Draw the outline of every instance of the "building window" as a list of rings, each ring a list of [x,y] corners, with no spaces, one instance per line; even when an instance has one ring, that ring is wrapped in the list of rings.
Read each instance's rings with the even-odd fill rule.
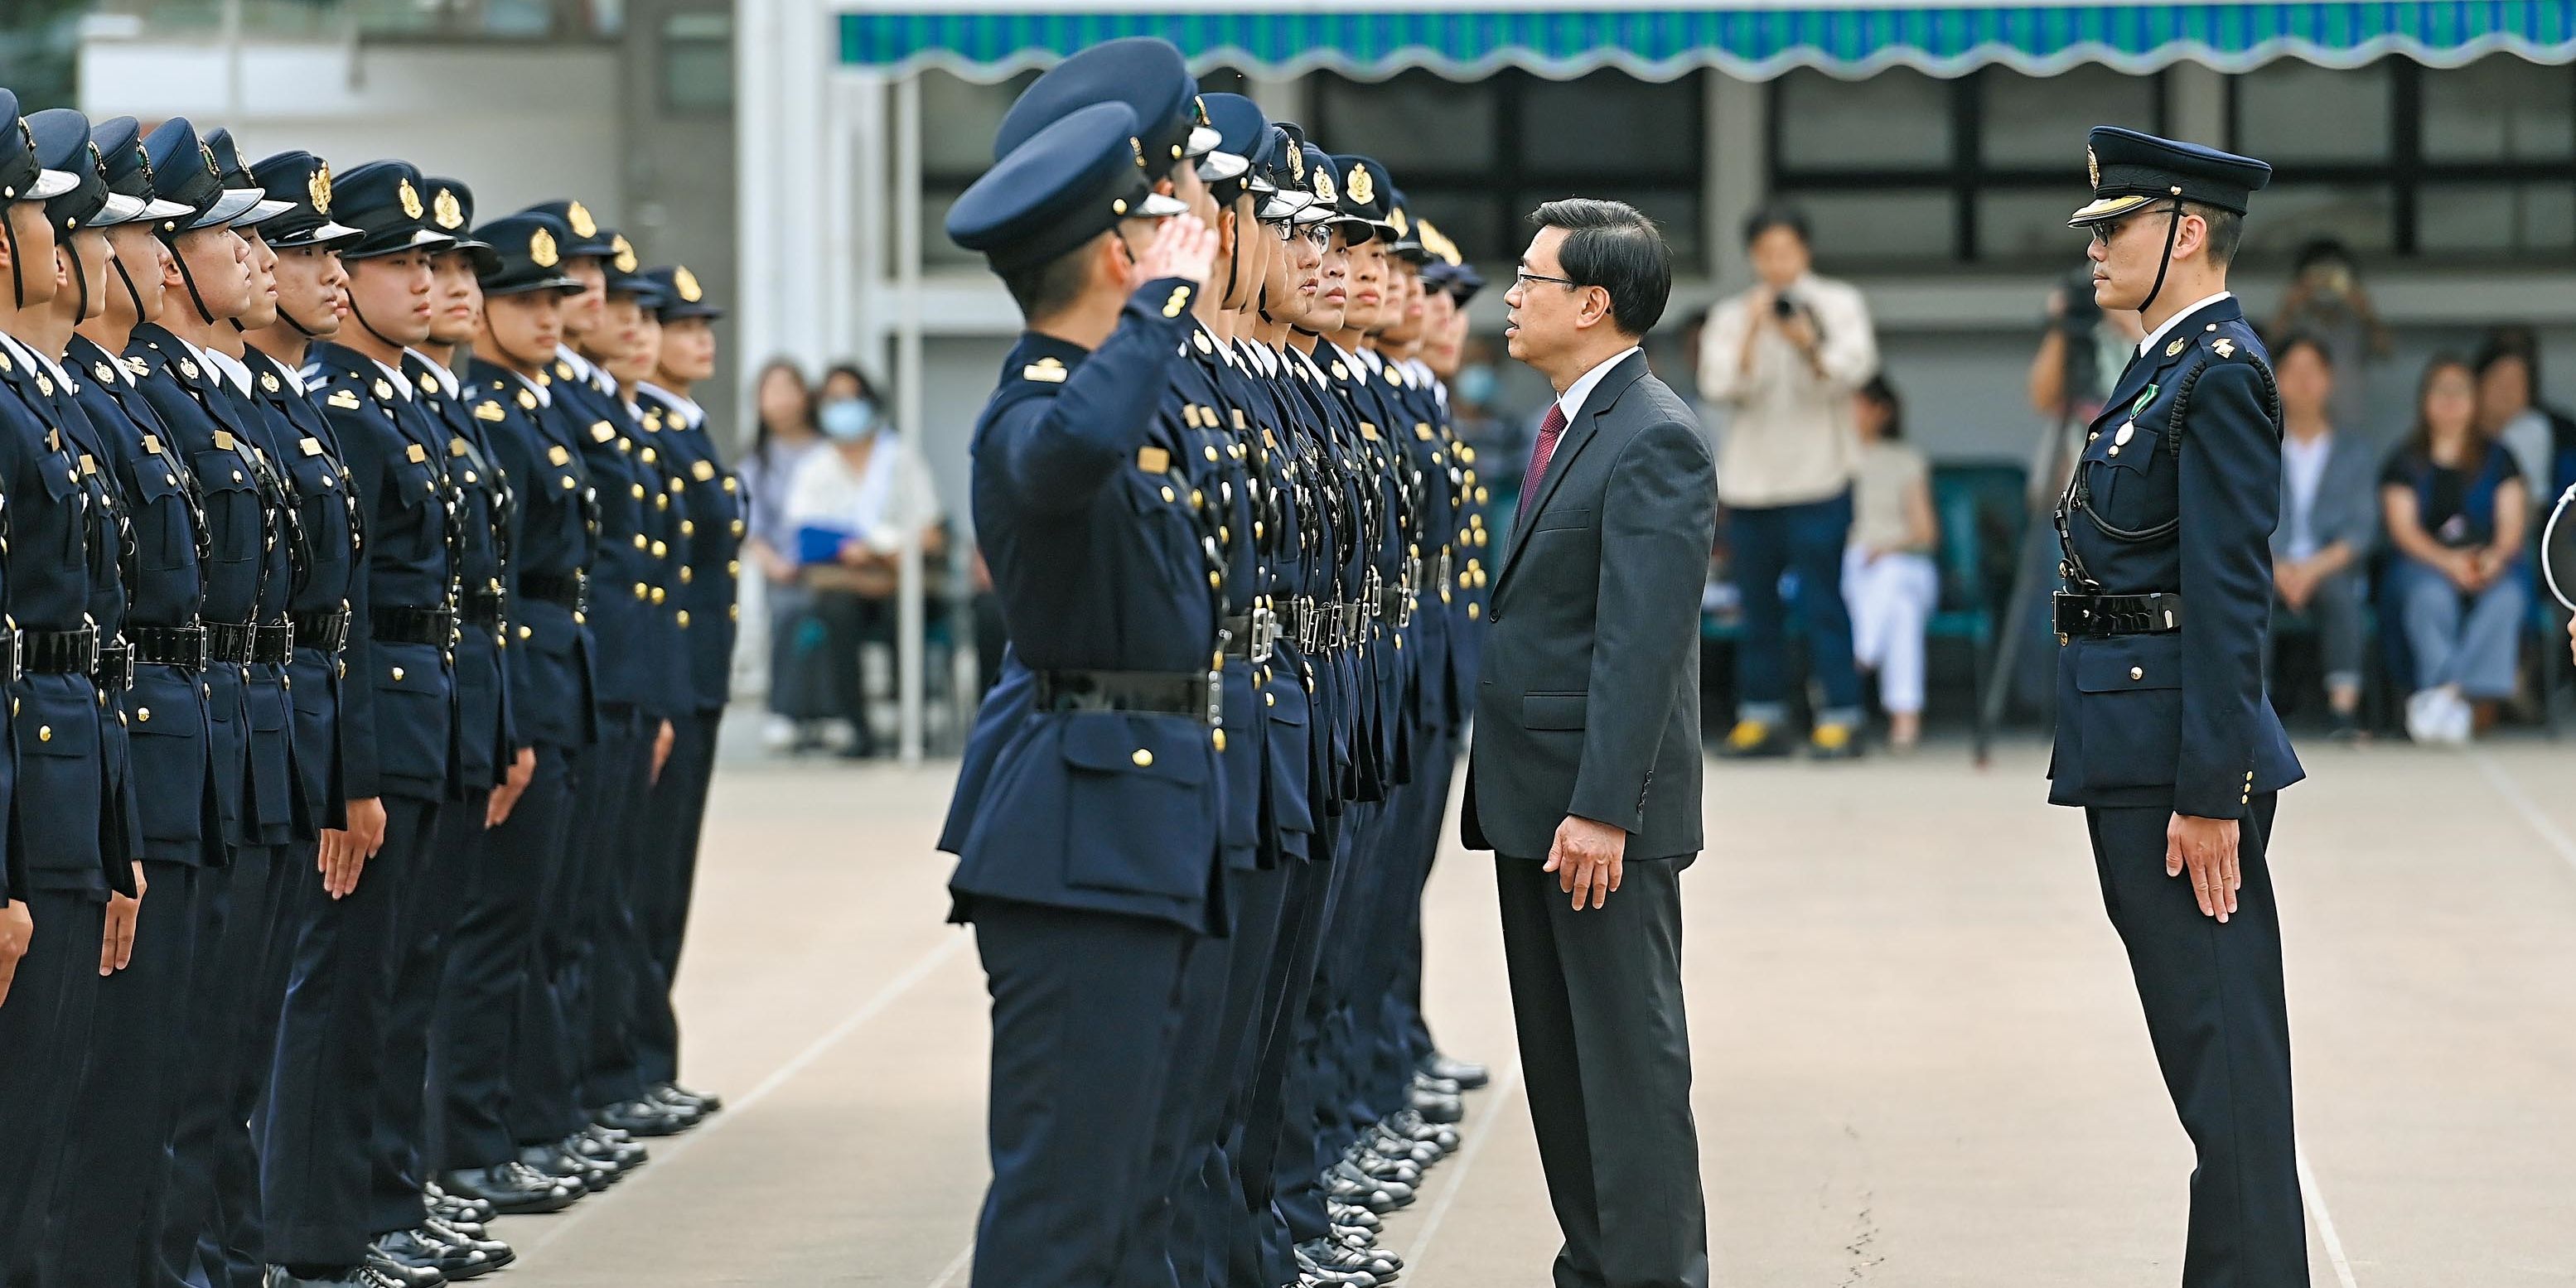
[[[2082,254],[2082,238],[2065,228],[2065,216],[2083,201],[2082,133],[2068,121],[2103,122],[2156,131],[2163,121],[2161,77],[2131,77],[2089,64],[2052,77],[2030,77],[1996,66],[1946,81],[1906,68],[1891,68],[1855,82],[1804,69],[1784,75],[1769,86],[1771,190],[1808,214],[1818,261],[1830,268],[1884,269],[1946,263],[2041,265]]]
[[[1489,264],[1515,261],[1527,240],[1526,216],[1543,202],[1578,194],[1627,201],[1660,223],[1681,270],[1705,266],[1701,220],[1706,102],[1703,72],[1655,83],[1605,69],[1571,81],[1552,81],[1512,68],[1472,82],[1454,82],[1417,68],[1382,81],[1359,81],[1324,72],[1314,76],[1315,120],[1309,134],[1330,151],[1370,155],[1392,171],[1417,215],[1435,222],[1472,259]]]
[[[2275,182],[2257,200],[2258,218],[2248,222],[2246,249],[2256,255],[2285,256],[2313,238],[2336,237],[2359,251],[2454,260],[2511,259],[2576,248],[2576,67],[2539,65],[2497,54],[2456,69],[2429,68],[2404,59],[2389,59],[2355,70],[2328,70],[2285,61],[2231,79],[2232,145],[2276,165]]]
[[[729,112],[733,102],[732,16],[722,9],[674,12],[664,18],[660,35],[661,86],[664,111],[675,114]]]

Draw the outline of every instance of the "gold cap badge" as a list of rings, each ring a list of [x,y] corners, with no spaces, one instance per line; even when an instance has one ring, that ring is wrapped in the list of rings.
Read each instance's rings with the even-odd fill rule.
[[[1313,189],[1319,201],[1330,204],[1338,200],[1332,173],[1328,169],[1320,168],[1315,169],[1313,180]]]
[[[572,232],[577,236],[586,239],[597,236],[598,228],[590,213],[579,201],[568,202],[566,221]]]
[[[314,170],[308,177],[308,194],[315,213],[327,217],[330,213],[332,190],[332,175],[327,162],[317,162]]]
[[[1353,167],[1346,181],[1346,187],[1352,202],[1365,205],[1374,201],[1374,186],[1372,178],[1365,165]]]
[[[553,268],[559,261],[559,252],[557,244],[549,230],[539,226],[532,232],[529,243],[529,255],[532,263],[541,268]]]
[[[683,302],[697,304],[703,299],[703,292],[698,280],[686,266],[674,268],[673,284],[676,291]]]
[[[2101,168],[2094,150],[2089,145],[2086,151],[2089,180],[2092,187],[2098,189],[2101,183]]]
[[[630,242],[620,233],[613,238],[614,266],[622,273],[635,273],[640,262]]]
[[[443,229],[454,230],[462,227],[465,221],[461,202],[452,190],[443,186],[438,191],[433,203],[433,215],[436,223]]]
[[[424,207],[416,190],[407,177],[399,181],[397,195],[400,206],[407,218],[418,220],[423,216]]]

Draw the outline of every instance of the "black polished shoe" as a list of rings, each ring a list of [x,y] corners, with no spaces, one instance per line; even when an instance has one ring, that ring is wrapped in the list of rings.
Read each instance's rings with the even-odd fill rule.
[[[382,1235],[371,1247],[375,1253],[410,1270],[435,1272],[448,1281],[470,1278],[498,1268],[492,1254],[478,1247],[458,1242],[452,1243],[424,1229]],[[505,1245],[494,1245],[505,1255],[509,1251]]]
[[[499,1214],[489,1202],[452,1194],[433,1180],[424,1185],[424,1205],[429,1214],[453,1223],[480,1225],[487,1224]]]
[[[1332,1225],[1358,1228],[1374,1233],[1382,1228],[1382,1220],[1377,1213],[1364,1206],[1327,1199],[1328,1217]]]
[[[1452,1126],[1429,1122],[1418,1111],[1408,1108],[1389,1116],[1385,1125],[1395,1133],[1415,1140],[1433,1143],[1445,1153],[1453,1152],[1461,1145],[1460,1136]]]
[[[592,1192],[598,1192],[615,1183],[619,1173],[613,1166],[592,1160],[569,1150],[561,1143],[526,1146],[521,1149],[518,1161],[539,1174],[561,1180],[577,1180]]]
[[[1364,1270],[1328,1267],[1308,1252],[1309,1248],[1323,1249],[1326,1242],[1321,1240],[1297,1247],[1295,1256],[1302,1284],[1331,1286],[1329,1288],[1376,1288],[1380,1281]]]
[[[432,1265],[414,1265],[396,1256],[384,1247],[384,1240],[380,1239],[376,1244],[370,1245],[365,1268],[392,1279],[407,1288],[438,1288],[446,1282],[445,1274]]]
[[[416,1233],[462,1256],[469,1254],[480,1258],[478,1270],[470,1268],[463,1273],[443,1265],[441,1269],[451,1279],[461,1279],[507,1266],[517,1259],[515,1251],[507,1242],[491,1238],[479,1228],[460,1227],[433,1217],[425,1221]]]
[[[648,1098],[671,1106],[694,1111],[701,1116],[711,1115],[722,1110],[725,1104],[720,1097],[711,1094],[699,1092],[673,1082],[661,1084],[648,1092]]]
[[[563,1148],[585,1159],[611,1167],[621,1175],[649,1162],[649,1154],[645,1148],[623,1133],[595,1125],[563,1141]]]
[[[1397,1208],[1408,1206],[1415,1201],[1415,1192],[1410,1185],[1396,1181],[1372,1177],[1346,1162],[1341,1162],[1324,1174],[1327,1197],[1338,1197],[1347,1202],[1357,1202],[1381,1213]],[[1347,1187],[1348,1193],[1336,1193],[1335,1186]]]
[[[1464,1090],[1480,1089],[1489,1085],[1491,1078],[1490,1069],[1482,1064],[1454,1059],[1446,1055],[1435,1052],[1421,1067],[1422,1072],[1454,1083]]]
[[[269,1266],[264,1279],[264,1288],[406,1288],[405,1281],[391,1276],[371,1265],[362,1265],[320,1277],[298,1276],[279,1266]]]
[[[1316,1266],[1326,1271],[1356,1272],[1368,1275],[1378,1284],[1389,1283],[1400,1276],[1400,1266],[1390,1255],[1379,1251],[1353,1249],[1329,1239],[1319,1239],[1299,1246],[1298,1252]]]
[[[626,1132],[631,1136],[645,1138],[667,1137],[687,1131],[703,1121],[702,1115],[647,1099],[611,1106],[593,1115],[598,1125]]]
[[[1371,1179],[1382,1183],[1393,1182],[1408,1186],[1419,1186],[1424,1170],[1409,1159],[1393,1159],[1367,1152],[1360,1152],[1345,1158],[1347,1163]]]
[[[525,1215],[559,1212],[587,1194],[587,1187],[579,1181],[542,1174],[515,1160],[493,1166],[441,1174],[438,1183],[449,1199],[484,1203],[498,1214]]]
[[[1457,1096],[1444,1096],[1416,1089],[1410,1093],[1409,1107],[1422,1116],[1426,1121],[1437,1124],[1456,1124],[1464,1119],[1463,1099]]]
[[[1463,1088],[1455,1082],[1425,1073],[1417,1073],[1414,1077],[1411,1085],[1414,1090],[1443,1096],[1456,1097],[1462,1092]]]
[[[1382,1123],[1372,1129],[1366,1138],[1369,1148],[1384,1156],[1409,1159],[1426,1169],[1446,1156],[1447,1151],[1434,1139],[1421,1139],[1397,1132],[1386,1124]]]

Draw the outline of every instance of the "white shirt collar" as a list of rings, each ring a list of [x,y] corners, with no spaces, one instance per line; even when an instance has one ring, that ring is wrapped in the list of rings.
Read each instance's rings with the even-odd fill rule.
[[[272,356],[259,351],[253,345],[252,352],[258,352],[261,360],[268,370],[278,373],[295,397],[302,398],[308,396],[307,387],[301,375],[297,370]]]
[[[540,407],[550,407],[552,399],[551,389],[547,386],[503,368],[506,374],[535,396]]]
[[[0,333],[0,338],[5,338],[15,350],[51,374],[54,379],[65,387],[67,391],[76,393],[79,387],[55,358],[42,353],[18,337],[5,333]]]
[[[593,372],[593,364],[568,345],[559,345],[558,358],[572,367],[577,378],[588,380]]]
[[[407,348],[405,352],[421,361],[432,373],[451,400],[458,398],[460,388],[457,378],[450,368],[416,349]]]
[[[390,381],[404,401],[409,402],[413,397],[413,389],[410,377],[395,366],[386,364],[379,360],[370,359]]]
[[[679,414],[683,428],[696,429],[704,422],[707,414],[702,406],[692,399],[669,391],[647,381],[638,381],[638,393],[650,394]]]
[[[2162,345],[2170,333],[2185,321],[2211,305],[2231,297],[2232,292],[2221,290],[2179,311],[2141,341],[2138,350],[2141,355],[2147,354]]]
[[[1569,428],[1581,412],[1588,397],[1613,368],[1630,356],[1641,352],[1640,346],[1632,346],[1607,359],[1586,372],[1570,385],[1556,402]]]

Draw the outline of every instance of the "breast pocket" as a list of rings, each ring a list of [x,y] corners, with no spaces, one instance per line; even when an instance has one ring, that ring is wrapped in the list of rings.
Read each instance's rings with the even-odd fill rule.
[[[2096,517],[2113,536],[2135,539],[2166,534],[2178,519],[2177,470],[2163,432],[2135,422],[2126,422],[2118,429],[2107,432],[2090,444],[2086,457],[2087,480]]]
[[[1214,792],[1209,788],[1209,733],[1197,725],[1172,717],[1144,717],[1105,712],[1066,716],[1061,752],[1067,777],[1066,881],[1070,886],[1193,899],[1207,895],[1217,835]]]
[[[145,568],[164,571],[192,567],[197,556],[195,526],[189,511],[187,493],[178,473],[182,466],[156,455],[143,456],[135,470],[137,503],[133,515],[138,557]]]
[[[231,452],[209,450],[194,454],[195,470],[199,482],[207,527],[215,539],[214,560],[225,564],[259,559],[264,551],[261,524],[261,502],[249,464]]]
[[[2179,633],[2091,639],[2078,645],[2074,661],[2085,784],[2101,788],[2165,786],[2176,782],[2181,740],[2182,701]]]

